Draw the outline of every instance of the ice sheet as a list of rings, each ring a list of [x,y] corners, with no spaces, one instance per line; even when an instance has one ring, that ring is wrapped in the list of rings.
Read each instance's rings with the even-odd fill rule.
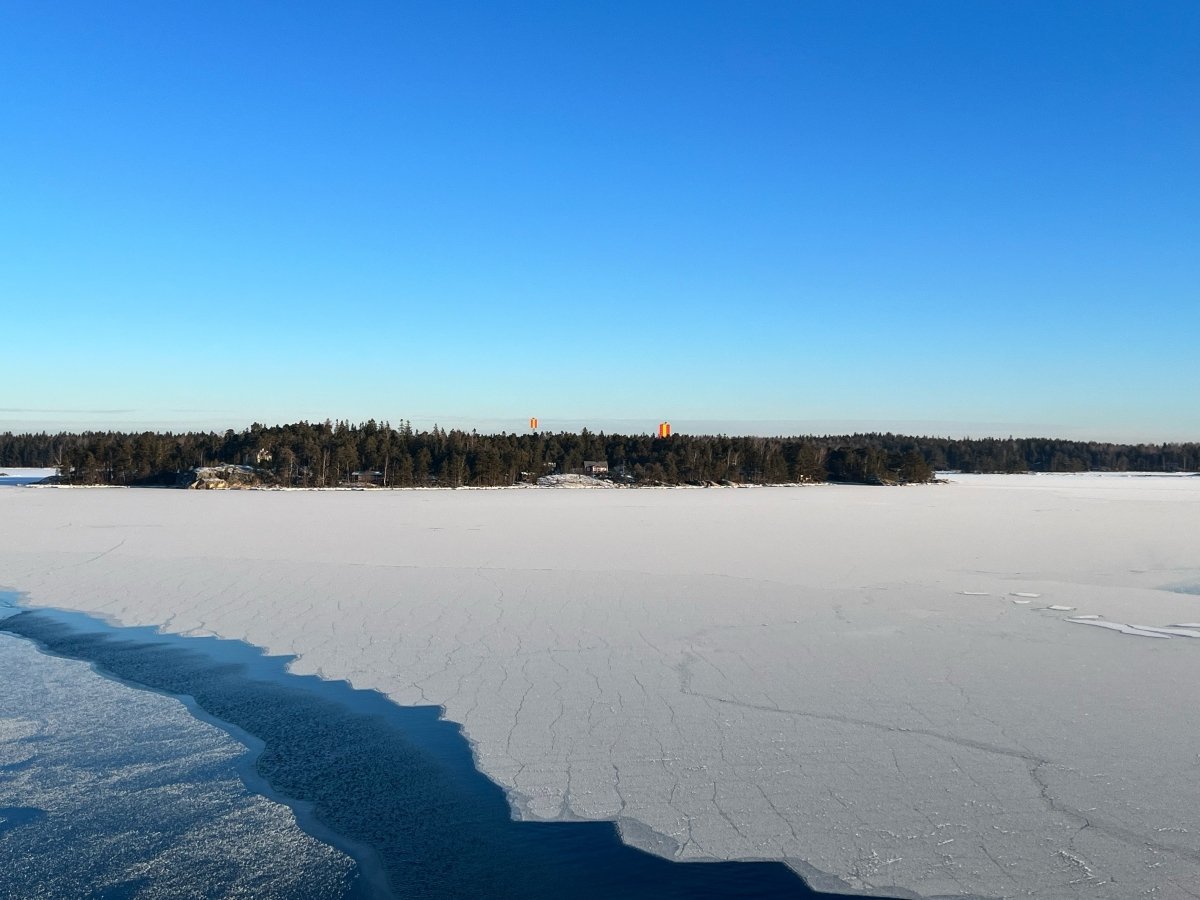
[[[1138,641],[995,599],[1033,592],[1118,624],[1196,622],[1199,599],[1160,586],[1199,580],[1200,480],[1037,476],[955,477],[953,484],[897,488],[822,486],[753,490],[202,492],[37,489],[0,493],[0,581],[27,592],[28,602],[100,611],[122,622],[228,636],[299,656],[297,668],[381,689],[400,702],[436,702],[466,728],[481,768],[509,791],[515,814],[532,818],[616,818],[630,842],[676,858],[779,858],[854,886],[941,895],[1127,898],[1149,890],[1162,899],[1200,894],[1200,782],[1194,777],[1200,712],[1193,703],[1156,701],[1200,681],[1200,642],[1164,634]],[[967,604],[961,593],[992,596]]]

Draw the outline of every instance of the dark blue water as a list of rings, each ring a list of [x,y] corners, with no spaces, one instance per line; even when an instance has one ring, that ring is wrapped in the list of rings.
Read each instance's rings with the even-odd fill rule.
[[[34,807],[0,807],[0,834],[7,830],[36,822],[44,818],[46,814],[44,810]]]
[[[102,673],[148,688],[190,698],[208,716],[259,739],[264,746],[254,765],[271,789],[309,809],[320,826],[313,834],[340,836],[362,869],[355,893],[377,897],[454,898],[472,896],[502,898],[824,898],[852,896],[814,892],[790,869],[777,862],[672,862],[622,844],[614,825],[606,822],[534,823],[513,821],[504,792],[475,769],[468,744],[458,726],[441,719],[437,707],[399,707],[377,692],[356,690],[347,683],[291,674],[285,669],[291,657],[268,656],[241,642],[163,635],[150,628],[115,628],[83,614],[31,609],[0,620],[0,629],[33,640],[48,652],[93,663]]]

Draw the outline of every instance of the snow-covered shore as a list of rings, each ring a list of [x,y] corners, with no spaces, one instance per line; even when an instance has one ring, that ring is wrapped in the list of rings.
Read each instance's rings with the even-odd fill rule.
[[[300,657],[294,667],[382,690],[401,703],[437,703],[466,728],[481,768],[508,790],[519,816],[617,818],[627,840],[670,857],[785,858],[816,883],[944,895],[1130,898],[1181,898],[1200,894],[1199,709],[1189,693],[1200,680],[1200,640],[1171,631],[1200,621],[1200,478],[951,475],[952,484],[891,489],[834,485],[747,491],[197,492],[118,490],[0,490],[0,585],[24,592],[27,603],[103,612],[118,622],[232,637]],[[1075,626],[1098,621],[1132,626],[1125,631]]]

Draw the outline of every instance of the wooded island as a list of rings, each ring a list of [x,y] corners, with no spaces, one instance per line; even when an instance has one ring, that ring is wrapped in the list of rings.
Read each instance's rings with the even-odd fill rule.
[[[301,487],[326,487],[357,483],[393,487],[502,486],[535,481],[549,474],[585,472],[585,462],[603,461],[602,478],[633,485],[806,483],[831,481],[885,484],[926,482],[938,469],[971,472],[1200,471],[1200,443],[1146,444],[1133,445],[1038,438],[953,439],[876,433],[835,436],[764,437],[674,434],[664,439],[649,435],[609,435],[587,431],[484,434],[437,428],[417,432],[405,421],[397,427],[371,420],[357,425],[345,421],[267,426],[256,424],[242,431],[169,433],[104,432],[0,434],[0,466],[56,467],[66,484],[175,485],[180,474],[198,467],[231,464],[255,467],[265,483]]]

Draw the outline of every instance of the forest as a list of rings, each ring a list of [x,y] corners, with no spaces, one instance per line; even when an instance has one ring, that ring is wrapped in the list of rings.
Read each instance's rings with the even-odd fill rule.
[[[932,481],[936,469],[969,472],[1200,471],[1200,443],[1142,444],[1135,445],[1036,438],[953,439],[876,433],[835,436],[761,437],[675,434],[669,437],[553,432],[482,434],[457,430],[415,431],[407,421],[396,427],[371,420],[357,425],[345,421],[268,426],[257,424],[241,431],[169,433],[104,432],[0,434],[0,467],[57,467],[65,483],[144,486],[176,484],[178,474],[199,467],[226,464],[250,465],[259,470],[264,484],[320,488],[361,482],[396,487],[502,486],[536,481],[541,475],[582,472],[586,461],[605,461],[613,481],[634,485],[805,483],[829,481],[886,484]]]

